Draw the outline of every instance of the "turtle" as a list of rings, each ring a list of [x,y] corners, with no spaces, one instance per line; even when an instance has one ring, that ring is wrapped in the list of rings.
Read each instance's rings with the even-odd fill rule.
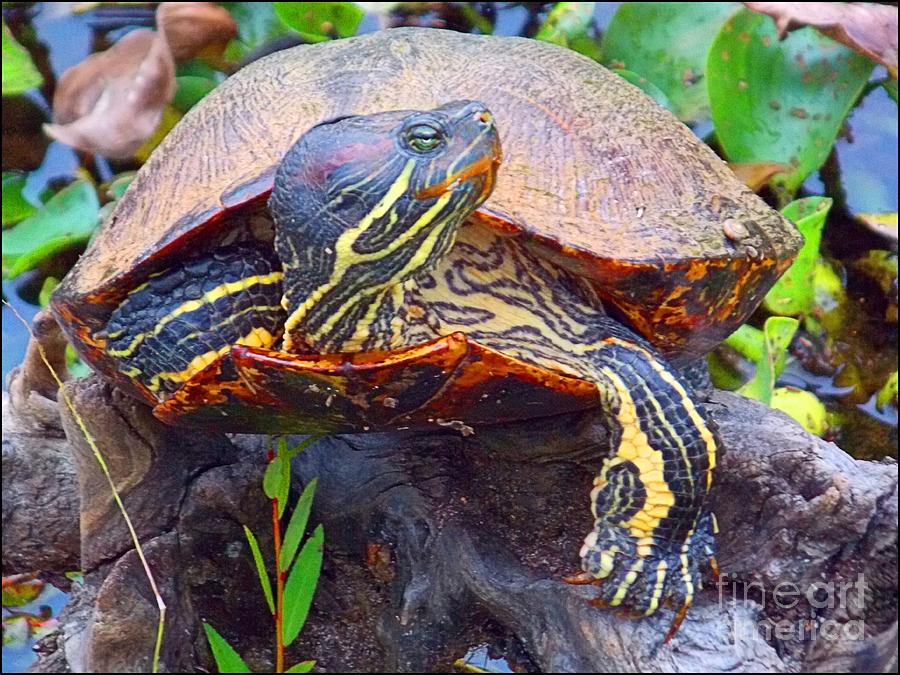
[[[408,28],[280,51],[238,71],[185,116],[149,158],[90,245],[53,294],[51,307],[80,356],[97,371],[153,407],[155,416],[169,424],[236,432],[337,432],[451,428],[468,435],[485,425],[514,421],[532,424],[561,413],[600,408],[612,445],[590,493],[591,526],[580,552],[582,571],[568,581],[597,584],[597,603],[648,616],[665,604],[678,608],[665,640],[674,635],[707,572],[715,572],[715,521],[707,500],[720,443],[715,426],[679,368],[703,356],[748,317],[797,252],[801,239],[791,224],[735,179],[727,165],[676,119],[637,89],[583,55],[540,41]]]

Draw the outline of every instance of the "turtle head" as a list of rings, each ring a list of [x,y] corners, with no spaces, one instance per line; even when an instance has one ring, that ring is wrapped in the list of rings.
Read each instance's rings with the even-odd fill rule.
[[[288,151],[277,171],[269,204],[276,231],[275,247],[286,273],[283,304],[289,313],[288,333],[302,324],[305,332],[315,334],[318,315],[338,312],[360,299],[372,298],[436,265],[452,246],[459,226],[491,193],[500,159],[499,139],[492,115],[481,102],[457,101],[429,111],[396,111],[342,118],[317,125],[304,134]],[[334,341],[316,348],[339,347]]]

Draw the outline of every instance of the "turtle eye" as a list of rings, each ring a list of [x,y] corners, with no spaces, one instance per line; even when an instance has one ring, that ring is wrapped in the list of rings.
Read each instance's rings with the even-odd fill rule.
[[[415,151],[425,153],[434,149],[439,146],[443,139],[440,130],[431,125],[425,124],[418,124],[409,129],[407,133],[407,141],[410,147]]]

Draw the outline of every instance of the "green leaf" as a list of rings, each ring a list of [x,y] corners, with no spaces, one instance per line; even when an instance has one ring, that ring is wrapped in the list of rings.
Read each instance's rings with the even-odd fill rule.
[[[58,285],[60,280],[52,276],[48,276],[43,281],[38,297],[38,301],[41,307],[46,307],[49,303],[50,297],[55,289]]]
[[[43,78],[35,66],[27,50],[15,40],[4,19],[2,23],[2,96],[8,96],[20,94],[39,86],[43,83]]]
[[[291,32],[276,16],[272,3],[248,2],[225,2],[221,4],[228,10],[238,27],[238,39],[232,41],[226,49],[225,58],[236,61],[241,59],[249,53],[278,38]]]
[[[770,290],[764,300],[764,307],[773,314],[788,316],[798,316],[811,314],[815,304],[815,273],[820,247],[822,231],[833,200],[826,197],[808,197],[790,203],[781,210],[782,214],[794,223],[804,238],[804,243],[792,265]]]
[[[87,241],[98,224],[99,202],[93,185],[87,181],[76,181],[53,196],[44,206],[31,216],[12,227],[2,232],[2,261],[4,278],[12,278],[37,266],[60,251]]]
[[[32,215],[37,211],[37,207],[27,200],[23,193],[27,179],[27,175],[20,171],[2,172],[2,224],[4,228],[20,221]]]
[[[246,525],[243,528],[251,550],[257,572],[263,592],[271,613],[275,615],[275,607],[270,579],[269,579],[264,560],[256,538],[252,531]]]
[[[264,474],[263,487],[265,494],[271,499],[277,500],[279,519],[285,508],[290,487],[290,460],[279,454],[269,463]]]
[[[289,448],[287,446],[287,440],[283,437],[279,437],[278,454],[284,456],[287,460],[291,460],[300,452],[322,438],[322,434],[314,434],[309,436],[304,440]]]
[[[593,24],[593,15],[596,2],[559,2],[554,5],[544,22],[534,37],[540,40],[566,47],[573,48],[577,45],[583,46],[589,43],[594,44],[593,50],[594,54],[586,54],[590,56],[598,54],[597,48],[589,34]]]
[[[176,84],[177,88],[171,104],[174,108],[182,113],[185,113],[214,89],[216,88],[217,82],[210,78],[190,75],[176,77]]]
[[[710,352],[707,358],[707,363],[711,380],[713,384],[716,388],[734,392],[744,384],[745,379],[739,369],[732,361],[731,357],[725,349],[721,347]]]
[[[754,363],[759,363],[765,359],[765,341],[763,331],[748,324],[743,324],[726,339],[725,343],[735,349],[744,357]]]
[[[212,651],[217,666],[220,673],[247,673],[251,672],[248,666],[237,652],[231,646],[210,624],[203,622],[203,627]]]
[[[772,162],[790,165],[793,170],[775,175],[773,182],[791,196],[809,174],[821,166],[830,152],[845,118],[859,97],[874,66],[867,59],[809,27],[794,31],[779,41],[774,21],[770,17],[743,10],[725,23],[710,48],[706,71],[710,106],[717,137],[728,159],[735,163]]]
[[[263,486],[264,492],[268,498],[272,499],[277,498],[280,491],[279,484],[282,478],[284,459],[280,456],[275,456],[268,464],[265,471],[263,479]]]
[[[24,615],[14,616],[4,617],[2,621],[3,635],[3,646],[25,646],[25,645],[31,634],[31,629],[28,621],[28,617]]]
[[[898,101],[898,80],[889,78],[883,82],[883,86],[889,95],[894,101],[896,104]]]
[[[68,372],[70,376],[77,379],[86,377],[93,372],[89,366],[81,360],[77,353],[71,344],[67,344],[65,353],[66,357],[66,364]]]
[[[613,72],[640,89],[652,98],[661,106],[671,111],[672,109],[672,103],[661,89],[641,75],[624,69],[611,69]]]
[[[106,185],[106,193],[113,201],[121,199],[127,189],[136,176],[136,172],[130,171],[121,173],[114,177],[112,181]]]
[[[479,3],[471,3],[464,2],[456,4],[458,11],[463,22],[472,28],[468,32],[489,35],[493,33],[493,27],[492,22],[479,10],[490,11],[488,7]],[[381,3],[381,7],[384,8],[383,14],[388,14],[395,4],[400,3]],[[368,3],[367,8],[374,13],[379,13],[378,2],[374,8],[372,3]]]
[[[289,647],[296,639],[306,620],[317,585],[322,563],[324,533],[323,526],[319,525],[303,546],[285,585],[284,598],[285,607],[284,626],[284,644]]]
[[[814,280],[814,306],[812,312],[803,316],[804,327],[809,333],[836,335],[840,333],[846,324],[847,319],[848,301],[846,293],[844,276],[841,271],[837,262],[820,257],[815,263]]]
[[[824,404],[811,392],[788,387],[778,387],[773,392],[770,406],[787,414],[803,426],[809,432],[818,436],[823,436],[828,430],[828,415]]]
[[[875,282],[886,296],[890,297],[895,294],[898,275],[898,255],[896,250],[872,249],[852,263],[852,267]],[[896,232],[897,214],[892,214],[893,224]],[[895,299],[892,304],[897,304]]]
[[[306,660],[298,663],[285,670],[285,673],[306,673],[311,671],[316,664],[316,660]]]
[[[355,3],[349,2],[274,2],[273,6],[276,14],[283,24],[298,32],[308,42],[321,42],[336,37],[342,38],[354,35],[365,13],[363,9]]]
[[[603,63],[610,67],[628,70],[646,78],[662,91],[671,103],[670,109],[683,121],[696,121],[707,117],[709,105],[704,79],[708,50],[717,32],[727,19],[738,11],[740,4],[728,2],[671,2],[649,3],[626,2],[619,7],[603,35],[601,47]]]
[[[40,595],[44,588],[45,583],[37,579],[29,579],[27,578],[17,582],[4,578],[4,584],[2,588],[2,604],[4,608],[11,607],[21,607],[37,599]]]
[[[880,388],[876,395],[876,405],[880,411],[891,403],[896,407],[898,398],[898,371],[895,370],[888,378],[884,385]]]
[[[292,514],[283,540],[280,559],[280,569],[285,572],[290,568],[306,528],[313,498],[317,484],[317,479],[313,479],[305,487],[298,501]]]
[[[220,71],[198,58],[194,58],[187,61],[176,64],[176,79],[183,76],[196,77],[220,83],[227,77]]]
[[[775,382],[783,370],[786,357],[786,352],[800,323],[795,319],[786,317],[771,317],[766,320],[763,332],[748,326],[743,326],[726,340],[726,344],[734,348],[755,364],[756,370],[754,377],[739,389],[739,393],[767,404],[771,402]]]

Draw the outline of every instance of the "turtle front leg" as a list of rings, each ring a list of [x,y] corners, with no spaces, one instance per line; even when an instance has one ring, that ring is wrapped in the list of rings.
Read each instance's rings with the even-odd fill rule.
[[[597,605],[630,607],[638,615],[651,616],[664,602],[680,607],[665,640],[669,640],[676,632],[701,583],[702,575],[708,568],[715,572],[714,545],[715,521],[705,501],[712,483],[718,440],[711,423],[683,380],[648,346],[627,336],[606,338],[593,356],[601,401],[611,433],[613,451],[595,480],[590,502],[595,524],[580,552],[585,576],[600,583]]]

